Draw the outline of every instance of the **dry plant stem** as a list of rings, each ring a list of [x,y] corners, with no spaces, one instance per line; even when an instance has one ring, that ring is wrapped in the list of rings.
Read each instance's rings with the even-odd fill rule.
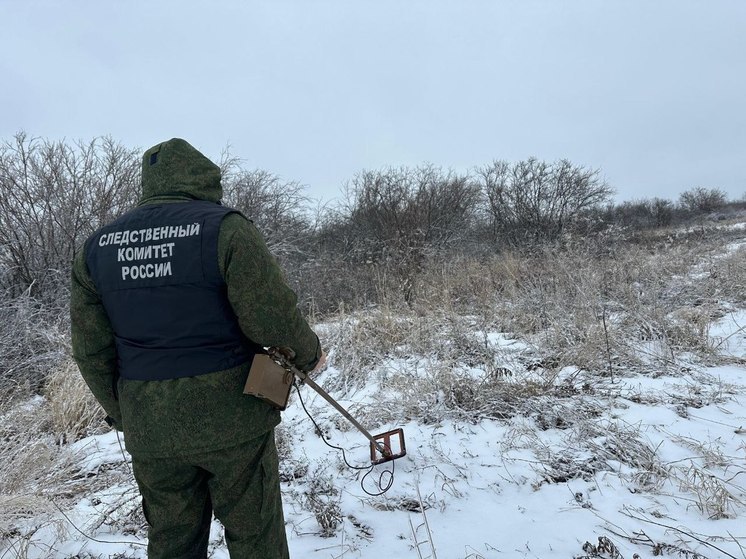
[[[746,550],[741,544],[738,540],[739,539],[729,532],[728,533],[728,534],[734,542],[739,548],[743,557],[743,559],[746,559]]]
[[[705,555],[695,552],[670,544],[656,542],[643,531],[635,532],[632,536],[628,535],[624,535],[607,528],[610,533],[618,537],[626,539],[636,545],[642,545],[650,547],[655,557],[664,553],[676,554],[677,556],[689,559],[708,559]],[[639,557],[636,553],[633,557]]]
[[[132,541],[118,541],[100,540],[93,537],[86,533],[75,524],[57,503],[56,504],[53,500],[52,503],[58,511],[71,526],[74,530],[80,534],[86,539],[97,543],[101,543],[125,545],[135,545],[145,547],[147,547],[147,543],[136,542]]]
[[[715,344],[714,349],[718,349],[731,338],[741,333],[745,330],[746,330],[746,326],[739,326],[738,329],[727,336],[721,339]]]
[[[630,518],[665,528],[695,540],[700,543],[715,550],[732,559],[739,559],[739,558],[727,552],[715,545],[691,533],[674,526],[667,525],[662,523],[651,520],[642,516],[639,516],[632,513],[630,507],[624,507],[621,512]]]
[[[408,521],[409,522],[415,549],[418,555],[419,559],[437,559],[437,555],[435,549],[431,531],[429,525],[426,512],[426,508],[423,502],[418,484],[416,484],[417,495],[418,497],[419,510],[423,516],[423,524],[416,527],[413,525],[410,514]],[[427,535],[427,539],[420,542],[416,531],[423,526],[425,527]],[[422,555],[421,547],[429,543],[430,554],[426,556]]]
[[[602,321],[603,325],[606,348],[608,369],[610,378],[613,385],[614,380],[611,353],[611,349],[609,337],[609,333],[606,318],[607,310],[604,305],[602,312]]]

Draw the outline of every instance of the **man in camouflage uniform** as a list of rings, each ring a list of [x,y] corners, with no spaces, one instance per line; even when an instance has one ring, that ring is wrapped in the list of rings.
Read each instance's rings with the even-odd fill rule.
[[[223,523],[231,559],[288,558],[273,428],[280,422],[280,412],[260,400],[242,393],[253,355],[272,345],[293,350],[295,365],[306,372],[322,367],[325,358],[317,338],[297,309],[297,300],[257,230],[242,214],[219,205],[222,195],[219,168],[184,140],[173,139],[149,149],[143,156],[142,199],[136,208],[91,236],[73,262],[71,292],[72,345],[74,357],[88,386],[108,415],[107,422],[124,433],[149,526],[148,556],[152,559],[205,559],[212,513]]]

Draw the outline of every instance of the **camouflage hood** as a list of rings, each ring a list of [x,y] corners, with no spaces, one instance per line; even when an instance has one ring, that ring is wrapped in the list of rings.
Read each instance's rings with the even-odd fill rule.
[[[197,199],[218,202],[222,197],[219,167],[183,139],[174,138],[148,149],[143,156],[142,169],[142,200],[156,196],[171,195],[184,195]]]

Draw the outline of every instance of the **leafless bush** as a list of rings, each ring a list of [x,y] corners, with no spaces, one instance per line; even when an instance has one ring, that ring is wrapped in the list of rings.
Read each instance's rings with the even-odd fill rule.
[[[29,138],[23,133],[18,133],[13,140],[0,144],[0,266],[2,286],[13,294],[27,291],[53,304],[65,292],[69,274],[68,267],[75,251],[89,234],[133,205],[137,195],[139,176],[139,155],[108,138],[98,138],[86,143],[81,141],[74,144]]]
[[[714,188],[695,187],[681,194],[679,200],[680,205],[685,209],[694,213],[707,213],[715,211],[723,207],[727,201],[727,197],[724,191]]]
[[[633,232],[667,227],[675,223],[681,223],[685,212],[677,207],[671,200],[657,198],[629,201],[625,201],[618,204],[610,204],[597,212],[603,221],[610,226],[614,224]]]
[[[360,172],[347,186],[345,202],[340,212],[342,237],[337,239],[337,246],[346,247],[346,260],[351,263],[377,264],[383,271],[396,279],[399,291],[408,305],[417,298],[416,281],[425,260],[466,237],[470,220],[478,210],[479,192],[468,176],[454,174],[428,164],[414,169],[404,168]]]
[[[264,236],[269,249],[276,256],[284,260],[307,247],[311,231],[307,208],[310,201],[303,193],[303,185],[295,181],[285,181],[276,175],[261,169],[246,170],[242,168],[240,160],[224,154],[221,164],[222,182],[224,194],[224,203],[239,210],[255,223]]]
[[[599,171],[577,166],[566,160],[549,163],[532,158],[512,164],[505,161],[496,161],[477,170],[478,179],[488,201],[488,211],[495,243],[515,246],[558,239],[566,229],[575,225],[585,212],[598,207],[610,197],[613,191],[599,176]]]

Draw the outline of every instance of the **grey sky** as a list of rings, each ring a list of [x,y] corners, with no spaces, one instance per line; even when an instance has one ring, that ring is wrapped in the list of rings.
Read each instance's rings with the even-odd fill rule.
[[[461,171],[499,159],[564,159],[600,170],[622,199],[659,196],[673,198],[692,186],[719,187],[735,199],[746,195],[746,7],[745,1],[568,1],[366,1],[278,0],[264,2],[190,1],[69,1],[0,0],[0,137],[6,140],[19,130],[48,139],[86,139],[107,134],[128,146],[145,148],[169,137],[183,137],[214,159],[228,143],[248,167],[258,167],[308,185],[310,196],[327,199],[339,196],[342,184],[360,170],[429,162]]]

